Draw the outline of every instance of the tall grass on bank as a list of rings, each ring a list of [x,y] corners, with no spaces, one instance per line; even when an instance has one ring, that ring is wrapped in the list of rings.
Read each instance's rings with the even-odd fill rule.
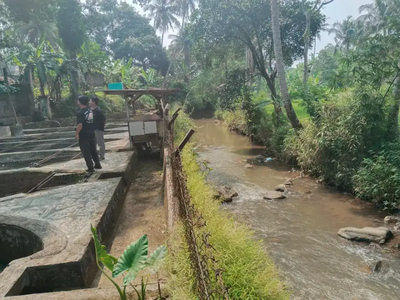
[[[265,251],[261,242],[255,240],[253,232],[246,226],[238,222],[229,214],[221,210],[219,203],[213,199],[213,192],[211,188],[206,182],[205,174],[201,171],[197,161],[197,155],[192,149],[192,145],[188,144],[182,155],[183,164],[188,180],[188,189],[195,207],[203,216],[207,224],[207,231],[211,234],[210,242],[215,249],[214,254],[219,268],[224,269],[223,280],[229,291],[230,299],[244,300],[263,299],[278,300],[289,299],[289,295],[280,279],[279,273]],[[170,288],[173,299],[193,299],[191,292],[193,285],[193,276],[188,258],[188,252],[181,227],[178,227],[171,240],[170,259],[168,263],[169,270],[173,274],[170,283]],[[192,124],[186,116],[179,116],[176,126],[176,139],[180,139]],[[183,133],[178,131],[183,129]]]

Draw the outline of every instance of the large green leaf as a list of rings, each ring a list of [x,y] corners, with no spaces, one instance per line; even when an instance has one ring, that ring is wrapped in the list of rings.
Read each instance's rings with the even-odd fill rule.
[[[126,286],[130,282],[136,278],[137,274],[144,266],[147,259],[148,251],[148,240],[147,235],[143,235],[140,239],[133,243],[129,246],[127,248],[118,260],[118,261],[114,268],[112,276],[115,278],[120,275],[124,272],[128,271],[128,273],[124,279],[124,283]]]
[[[41,83],[47,83],[46,67],[42,61],[39,61],[37,64],[37,70],[39,79]]]
[[[156,273],[160,267],[167,253],[167,247],[165,246],[160,246],[151,254],[145,263],[145,267],[148,268],[150,273]]]
[[[23,67],[23,65],[19,59],[14,55],[12,58],[15,64],[19,67]]]
[[[39,43],[39,45],[36,50],[36,59],[39,59],[41,55],[44,48],[45,42],[45,34],[44,32],[41,36]]]
[[[108,254],[106,250],[105,251],[105,246],[100,243],[97,233],[97,229],[91,225],[91,229],[94,241],[96,254],[96,260],[100,262],[111,271],[113,271],[114,267],[118,260],[114,257]]]

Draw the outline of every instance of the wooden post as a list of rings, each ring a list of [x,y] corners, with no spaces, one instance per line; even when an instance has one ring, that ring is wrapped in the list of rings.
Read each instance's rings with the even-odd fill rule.
[[[176,153],[181,152],[185,146],[189,141],[192,136],[195,132],[193,129],[190,129],[188,133],[187,133],[185,137],[182,141],[178,147],[176,151]]]
[[[130,127],[130,119],[129,108],[128,101],[126,93],[124,98],[125,100],[125,105],[127,117],[128,131],[129,135],[130,147],[133,147],[131,134]]]
[[[169,122],[169,118],[165,111],[166,103],[167,102],[167,98],[165,93],[162,93],[161,97],[161,101],[162,113],[164,134],[163,135],[162,148],[163,148],[160,154],[162,160],[163,158],[164,160],[164,151],[163,151],[166,145],[167,134],[168,135],[172,133],[168,131],[170,130],[168,128]],[[173,139],[171,137],[171,139],[173,143]]]
[[[173,115],[171,120],[168,125],[168,129],[171,130],[172,130],[172,126],[179,115],[179,111],[183,108],[179,108]]]

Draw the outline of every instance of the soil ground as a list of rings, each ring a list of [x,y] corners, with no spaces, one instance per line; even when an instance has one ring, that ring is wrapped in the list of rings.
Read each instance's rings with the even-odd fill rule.
[[[158,246],[166,244],[167,236],[167,221],[163,205],[162,188],[162,165],[157,158],[151,158],[140,161],[139,168],[136,178],[129,190],[120,216],[114,232],[110,254],[118,258],[130,244],[140,238],[142,235],[147,234],[149,242],[149,253],[152,253]],[[111,282],[103,275],[95,281],[99,282],[98,287],[103,289],[114,288]],[[149,284],[157,283],[157,275],[151,275]],[[161,273],[158,276],[161,281],[165,281],[166,276]],[[115,280],[122,286],[122,276]],[[140,283],[140,273],[135,283]]]

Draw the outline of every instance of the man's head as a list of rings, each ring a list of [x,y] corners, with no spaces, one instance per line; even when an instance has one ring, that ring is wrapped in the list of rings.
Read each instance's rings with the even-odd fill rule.
[[[98,107],[99,101],[99,97],[98,99],[95,95],[93,98],[91,98],[89,103],[90,107],[94,109]]]
[[[86,96],[79,96],[78,99],[77,103],[80,108],[87,107],[89,103],[89,98]]]

